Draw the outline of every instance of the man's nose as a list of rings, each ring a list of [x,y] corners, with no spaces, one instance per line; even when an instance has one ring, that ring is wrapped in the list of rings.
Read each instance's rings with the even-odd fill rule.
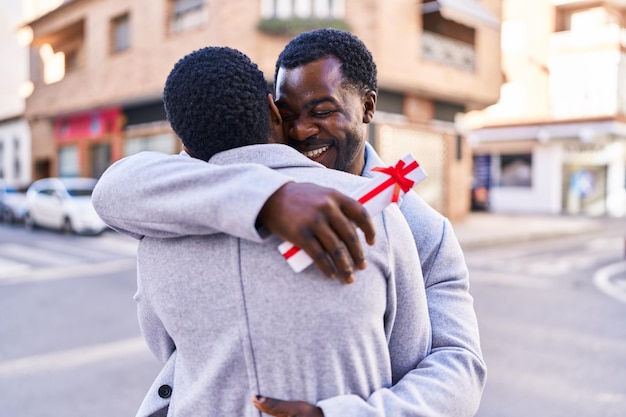
[[[315,124],[308,121],[304,118],[298,118],[292,122],[292,123],[289,127],[288,134],[288,138],[294,140],[303,141],[319,133],[319,130]]]

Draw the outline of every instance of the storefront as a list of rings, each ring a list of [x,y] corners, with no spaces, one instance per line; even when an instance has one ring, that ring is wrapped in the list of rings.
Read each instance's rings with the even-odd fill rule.
[[[171,154],[181,151],[181,145],[171,129],[167,121],[163,103],[160,98],[157,100],[153,100],[140,103],[128,104],[123,107],[123,111],[125,123],[124,130],[124,140],[122,152],[122,156],[127,156],[143,151],[157,151]]]
[[[161,99],[145,103],[112,107],[82,112],[53,119],[53,128],[57,152],[57,176],[84,176],[98,178],[115,161],[123,157],[147,150],[174,153],[180,151],[180,144],[166,120]]]
[[[54,118],[54,133],[58,151],[58,176],[82,176],[98,178],[110,164],[114,160],[118,159],[122,154],[122,117],[120,108],[114,107]]]
[[[625,190],[625,182],[626,170],[624,160],[626,141],[622,140],[605,143],[571,143],[564,146],[563,161],[563,212],[570,214],[601,215],[624,216],[626,207]]]
[[[626,215],[626,125],[613,120],[604,121],[484,128],[471,132],[469,141],[473,150],[473,209],[486,209],[492,212],[562,214],[621,217]]]

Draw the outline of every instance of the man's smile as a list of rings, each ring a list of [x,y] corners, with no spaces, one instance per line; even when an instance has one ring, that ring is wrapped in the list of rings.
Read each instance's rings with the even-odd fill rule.
[[[324,146],[322,147],[314,150],[308,151],[302,151],[302,153],[306,156],[311,159],[315,159],[321,155],[329,149],[329,146]]]

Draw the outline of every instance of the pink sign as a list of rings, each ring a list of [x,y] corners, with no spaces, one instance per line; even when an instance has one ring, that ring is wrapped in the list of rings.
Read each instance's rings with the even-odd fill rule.
[[[60,141],[72,139],[81,139],[97,137],[107,133],[119,132],[118,118],[121,112],[119,108],[109,108],[57,118],[54,122],[54,131],[56,140]]]

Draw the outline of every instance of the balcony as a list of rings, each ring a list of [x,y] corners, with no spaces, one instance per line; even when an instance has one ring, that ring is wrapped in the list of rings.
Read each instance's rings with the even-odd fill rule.
[[[58,82],[64,79],[66,75],[84,66],[85,54],[84,46],[85,40],[85,20],[81,19],[58,30],[50,32],[40,33],[35,32],[31,45],[31,80],[37,87]]]
[[[591,3],[590,1],[584,0],[551,0],[551,3],[555,6],[576,6],[587,3]],[[626,0],[605,0],[605,3],[615,7],[626,7]]]
[[[473,46],[469,44],[444,36],[428,31],[423,31],[421,37],[421,55],[423,60],[437,63],[463,71],[470,72],[474,72],[476,64],[476,54]]]
[[[587,30],[571,31],[565,31],[553,33],[550,38],[550,52],[551,56],[563,54],[574,53],[591,49],[612,49],[618,51],[620,47],[626,46],[626,29],[622,28],[617,25],[608,25],[606,26]]]
[[[620,49],[626,45],[626,31],[615,24],[582,31],[567,31],[554,33],[550,39],[550,57],[548,63],[550,78],[550,96],[553,116],[557,118],[581,118],[614,116],[626,107],[626,78],[625,74],[626,60]]]

